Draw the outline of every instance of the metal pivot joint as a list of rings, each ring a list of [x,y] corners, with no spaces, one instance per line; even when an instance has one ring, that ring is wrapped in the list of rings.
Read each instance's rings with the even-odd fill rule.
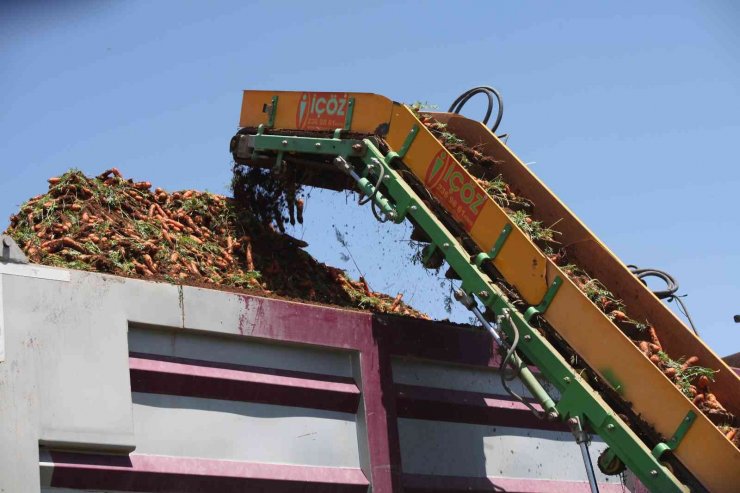
[[[689,410],[687,414],[683,419],[670,439],[666,442],[657,444],[652,450],[652,454],[656,459],[660,459],[663,454],[668,451],[675,450],[679,445],[695,420],[697,416],[693,410]]]
[[[333,161],[336,166],[351,177],[357,184],[361,192],[374,202],[380,209],[383,214],[390,219],[395,221],[399,216],[398,212],[391,202],[383,195],[369,179],[359,176],[350,164],[342,157],[338,156]]]
[[[532,319],[537,314],[544,314],[549,307],[563,282],[561,276],[556,276],[554,280],[546,292],[541,302],[536,306],[531,307],[526,310],[523,317],[528,321]]]
[[[415,138],[419,131],[420,127],[414,124],[405,139],[401,147],[398,152],[390,151],[385,157],[385,162],[389,164],[395,159],[403,159],[411,146]]]
[[[497,256],[501,250],[510,234],[513,228],[508,222],[503,228],[492,248],[488,253],[481,253],[476,256],[474,260],[475,265],[480,269],[485,261],[493,261]]]

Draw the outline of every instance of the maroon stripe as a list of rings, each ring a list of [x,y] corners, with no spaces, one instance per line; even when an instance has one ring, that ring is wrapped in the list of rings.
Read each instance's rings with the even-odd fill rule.
[[[297,378],[301,379],[318,380],[354,385],[354,379],[350,377],[331,375],[294,370],[289,370],[256,366],[231,363],[211,360],[211,361],[193,358],[179,357],[151,353],[137,352],[130,351],[129,356],[135,358],[185,364],[206,367],[236,370],[238,371]]]
[[[490,367],[498,367],[500,360],[500,356],[494,349],[493,342],[490,337],[484,330],[470,327],[398,316],[382,315],[375,315],[374,319],[376,327],[384,332],[389,344],[388,349],[393,355],[435,360],[461,364]]]
[[[401,457],[396,408],[396,402],[393,381],[391,356],[387,349],[387,341],[382,331],[377,331],[374,323],[373,328],[374,344],[362,351],[360,355],[361,379],[365,412],[364,414],[367,436],[373,493],[389,493],[401,491]]]
[[[172,457],[140,455],[134,454],[128,457],[96,455],[64,452],[50,452],[54,466],[51,481],[51,487],[128,491],[200,493],[205,492],[231,493],[252,492],[303,493],[315,492],[350,493],[367,491],[368,481],[359,468],[320,467]]]
[[[569,431],[562,422],[551,422],[539,419],[523,404],[512,399],[488,394],[410,385],[395,384],[398,416],[408,418],[499,426],[505,426],[557,431]]]
[[[370,330],[372,314],[363,312],[357,312],[294,302],[241,295],[244,306],[238,326],[239,333],[246,336],[315,345],[336,348],[360,350],[372,344]]]
[[[241,295],[244,306],[238,329],[240,334],[253,337],[346,349],[363,350],[372,346],[374,342],[370,332],[371,323],[378,335],[382,332],[388,344],[388,349],[393,355],[405,356],[479,366],[498,366],[500,357],[494,349],[490,336],[482,329],[447,323],[390,315],[372,314],[245,295]]]
[[[404,493],[413,493],[443,492],[448,493],[481,492],[534,493],[576,493],[581,492],[586,493],[591,491],[588,482],[551,480],[528,478],[508,478],[486,477],[473,478],[469,477],[445,476],[414,474],[403,474]],[[624,489],[621,484],[599,483],[600,493],[623,493]]]
[[[264,372],[255,367],[249,367],[250,371],[239,369],[216,366],[211,361],[207,366],[195,360],[180,359],[176,362],[138,357],[129,357],[132,392],[152,393],[262,403],[336,411],[350,413],[356,413],[359,402],[359,390],[351,380],[339,381],[334,377],[326,378],[322,375],[311,375],[303,373],[299,376],[282,375],[273,370]]]

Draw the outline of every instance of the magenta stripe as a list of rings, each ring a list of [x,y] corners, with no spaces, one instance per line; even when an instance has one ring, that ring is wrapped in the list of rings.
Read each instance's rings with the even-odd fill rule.
[[[135,358],[193,365],[204,367],[235,370],[243,372],[252,372],[267,375],[273,375],[303,379],[316,379],[329,382],[335,382],[354,385],[354,379],[350,377],[331,375],[302,371],[281,369],[239,364],[213,360],[205,360],[193,358],[179,357],[152,353],[136,352],[130,351],[129,356]]]
[[[98,489],[109,489],[123,491],[182,492],[186,493],[199,492],[240,493],[246,491],[288,493],[309,492],[363,492],[367,491],[368,481],[359,468],[318,467],[173,457],[132,454],[130,457],[97,455],[63,452],[51,452],[54,468],[51,480],[51,487]]]
[[[360,360],[362,384],[365,413],[365,419],[373,493],[391,493],[401,491],[401,457],[392,369],[391,356],[387,348],[388,344],[386,334],[382,330],[378,331],[374,322],[372,333],[374,344],[360,353]]]
[[[249,367],[250,371],[239,369],[219,367],[209,361],[208,366],[194,360],[178,359],[178,362],[131,356],[129,360],[132,392],[153,393],[283,405],[355,413],[359,403],[359,389],[349,378],[341,381],[334,377],[303,373],[300,377],[283,375],[271,369],[260,373],[259,368]],[[295,375],[299,372],[291,372]]]
[[[388,340],[388,350],[393,355],[435,360],[453,363],[489,367],[498,367],[500,360],[498,352],[494,351],[493,343],[490,337],[484,330],[441,322],[436,322],[405,317],[385,315],[375,315],[374,320],[377,330],[382,331]]]
[[[569,431],[562,422],[550,422],[536,418],[525,405],[517,401],[499,396],[479,393],[410,385],[396,384],[397,408],[399,417],[498,426],[505,426],[555,431]]]
[[[244,306],[238,327],[239,333],[245,336],[316,345],[335,348],[360,350],[372,345],[370,330],[372,315],[366,312],[358,312],[293,302],[241,295]]]
[[[403,474],[404,493],[413,493],[442,492],[448,493],[481,492],[532,493],[590,493],[590,488],[587,482],[550,480],[529,478],[511,478],[483,477],[479,478],[414,474]],[[620,484],[599,483],[600,493],[621,493],[625,491]]]
[[[377,334],[382,334],[387,341],[387,350],[394,355],[497,368],[501,358],[493,347],[490,336],[483,330],[449,323],[430,321],[401,316],[372,314],[245,295],[241,295],[244,306],[238,329],[239,333],[246,336],[361,351],[369,349],[374,343],[370,328]]]

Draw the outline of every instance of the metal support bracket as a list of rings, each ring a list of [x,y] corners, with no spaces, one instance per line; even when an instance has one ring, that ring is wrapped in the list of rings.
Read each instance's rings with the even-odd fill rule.
[[[563,282],[561,276],[556,276],[554,280],[546,292],[540,304],[531,307],[526,310],[524,314],[525,320],[529,321],[537,314],[542,314],[546,312]]]
[[[695,420],[697,415],[693,410],[690,409],[679,425],[671,438],[666,442],[661,442],[654,447],[651,452],[654,457],[658,459],[666,452],[670,450],[675,450],[679,445]]]
[[[409,132],[402,145],[398,152],[389,152],[385,157],[385,162],[389,164],[396,158],[403,159],[408,151],[420,129],[418,125],[414,124]]]
[[[266,105],[263,111],[265,111],[268,115],[268,120],[267,127],[273,129],[277,111],[278,100],[278,96],[273,96],[270,105]]]
[[[343,130],[348,131],[350,130],[352,121],[355,102],[355,97],[349,97],[345,118]]]
[[[475,265],[479,268],[481,268],[482,264],[487,261],[493,261],[499,253],[511,232],[513,227],[507,223],[502,230],[492,248],[488,253],[481,253],[476,256],[474,260]]]

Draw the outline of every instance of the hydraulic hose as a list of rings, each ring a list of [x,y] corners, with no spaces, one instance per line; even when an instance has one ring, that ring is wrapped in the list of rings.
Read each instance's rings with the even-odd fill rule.
[[[524,405],[539,419],[544,419],[546,414],[539,411],[523,397],[518,394],[509,386],[508,382],[515,380],[521,373],[521,368],[512,362],[512,357],[515,353],[518,345],[520,336],[518,328],[512,320],[510,315],[507,310],[504,315],[514,334],[514,339],[510,345],[506,344],[507,350],[506,354],[501,363],[499,368],[500,380],[505,390],[514,398]],[[515,369],[507,375],[507,367],[511,364]]]
[[[379,188],[383,181],[385,174],[385,170],[383,166],[379,164],[379,169],[380,169],[377,181],[371,194],[364,198],[363,198],[361,194],[357,204],[361,206],[369,202],[371,203],[371,211],[378,222],[384,223],[388,221],[388,217],[383,217],[377,209],[375,201],[372,201],[378,192]]]
[[[660,299],[668,302],[675,301],[679,305],[679,309],[686,318],[697,337],[699,334],[686,306],[681,298],[686,295],[675,295],[679,288],[678,282],[669,274],[661,270],[649,268],[639,268],[634,265],[627,265],[631,272],[647,286],[646,278],[653,277],[660,279],[666,284],[666,288],[662,290],[654,290],[653,293]]]
[[[503,115],[503,100],[498,90],[490,86],[479,86],[471,89],[458,96],[447,111],[451,113],[459,114],[465,104],[474,96],[481,93],[486,95],[488,99],[488,105],[487,110],[482,122],[487,125],[493,111],[494,101],[494,97],[497,99],[498,109],[496,120],[490,130],[494,132],[498,129]]]

